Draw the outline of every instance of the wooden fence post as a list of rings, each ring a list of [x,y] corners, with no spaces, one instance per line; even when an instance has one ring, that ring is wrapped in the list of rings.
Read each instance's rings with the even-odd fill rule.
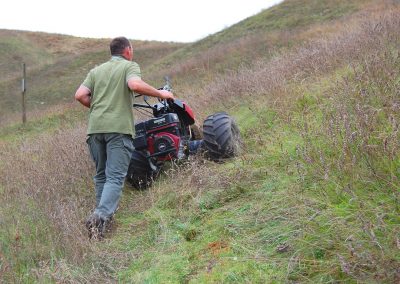
[[[26,123],[26,114],[25,101],[26,83],[26,67],[24,62],[22,65],[23,72],[22,83],[22,120],[23,124]]]

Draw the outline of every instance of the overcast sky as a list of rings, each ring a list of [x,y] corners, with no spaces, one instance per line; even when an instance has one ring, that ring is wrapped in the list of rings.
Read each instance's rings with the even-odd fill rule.
[[[112,38],[118,36],[125,36],[131,39],[168,41],[191,42],[198,40],[225,28],[282,1],[278,0],[179,0],[120,0],[112,1],[90,0],[67,0],[63,1],[51,0],[4,0],[1,6],[0,15],[0,29],[9,29],[35,31],[64,34],[84,37],[103,38]]]

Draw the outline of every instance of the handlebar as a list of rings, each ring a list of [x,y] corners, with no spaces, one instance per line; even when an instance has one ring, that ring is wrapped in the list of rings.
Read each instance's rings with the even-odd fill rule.
[[[169,76],[165,76],[164,79],[165,80],[165,84],[162,89],[167,91],[172,92],[172,88]]]

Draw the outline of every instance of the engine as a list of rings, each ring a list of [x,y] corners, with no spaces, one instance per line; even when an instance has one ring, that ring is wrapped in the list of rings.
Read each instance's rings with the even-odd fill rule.
[[[137,124],[135,126],[136,135],[133,141],[136,150],[147,150],[151,157],[155,157],[161,161],[171,160],[173,158],[180,158],[184,155],[185,137],[185,130],[181,128],[181,123],[177,114],[175,113],[168,113]]]

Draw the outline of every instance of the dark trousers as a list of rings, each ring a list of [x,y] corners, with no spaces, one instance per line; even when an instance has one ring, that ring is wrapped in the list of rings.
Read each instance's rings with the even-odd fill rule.
[[[131,136],[130,135],[115,133],[101,133],[99,134],[91,134],[87,141],[90,153],[96,165],[96,173],[94,177],[96,196],[96,208],[94,213],[98,214],[101,218],[105,220],[111,217],[117,208],[121,195],[124,182],[128,169],[132,153],[134,149]]]

